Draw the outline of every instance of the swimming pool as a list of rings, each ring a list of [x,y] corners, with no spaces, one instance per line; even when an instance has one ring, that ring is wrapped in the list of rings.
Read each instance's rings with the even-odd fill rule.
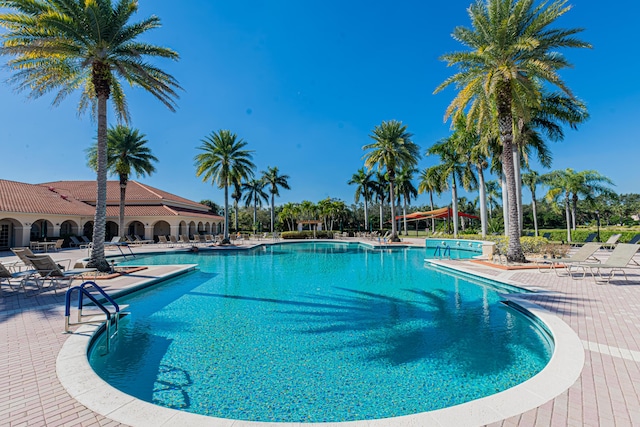
[[[99,339],[90,354],[91,364],[101,377],[124,392],[156,404],[217,417],[248,420],[303,422],[342,421],[390,417],[432,410],[461,403],[504,390],[522,382],[539,372],[549,360],[552,346],[542,328],[518,312],[500,303],[500,289],[424,268],[425,249],[376,250],[353,244],[311,244],[276,245],[245,252],[217,252],[213,254],[169,254],[143,259],[144,264],[199,263],[200,271],[127,297],[132,314],[128,316],[110,354],[102,356]]]

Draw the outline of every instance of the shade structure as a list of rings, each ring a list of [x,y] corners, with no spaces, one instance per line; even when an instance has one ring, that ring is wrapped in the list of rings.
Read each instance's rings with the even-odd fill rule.
[[[405,216],[401,215],[400,216],[396,216],[395,220],[405,219],[405,217],[407,221],[416,221],[428,219],[444,219],[451,218],[453,214],[452,208],[446,207],[430,211],[420,212],[416,212],[409,214]],[[473,215],[458,211],[458,217],[462,217],[476,219],[480,217]]]

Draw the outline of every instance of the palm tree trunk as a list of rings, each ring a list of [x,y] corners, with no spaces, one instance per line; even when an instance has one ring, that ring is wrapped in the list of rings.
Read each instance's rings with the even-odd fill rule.
[[[408,234],[407,220],[406,215],[407,215],[406,210],[407,204],[406,197],[407,196],[403,197],[403,208],[404,226],[404,235],[407,236]]]
[[[91,256],[87,266],[103,272],[107,272],[111,269],[105,258],[104,248],[106,221],[107,174],[106,158],[107,156],[107,102],[108,96],[102,95],[98,95],[97,99],[98,119],[97,150],[97,159],[98,157],[96,210],[94,220],[93,238]]]
[[[477,165],[478,176],[479,198],[480,209],[481,229],[481,234],[484,239],[487,234],[487,222],[488,224],[487,215],[486,190],[484,178],[483,169],[480,165]]]
[[[570,207],[569,194],[567,191],[565,198],[565,212],[567,228],[567,242],[571,242],[571,220]]]
[[[391,220],[392,226],[392,233],[390,239],[392,242],[396,242],[400,241],[397,235],[397,227],[395,217],[395,211],[394,186],[394,178],[390,172],[389,180],[390,204],[392,216]]]
[[[223,243],[229,243],[229,211],[228,192],[229,194],[228,187],[228,183],[225,182],[224,191],[224,234]]]
[[[578,198],[576,194],[573,194],[572,197],[571,211],[572,217],[572,228],[575,232],[576,228],[576,225],[577,221],[576,217],[577,213],[577,204]]]
[[[522,186],[520,158],[520,151],[518,145],[514,143],[512,147],[514,170],[514,175],[516,190],[516,197],[518,216],[518,228],[521,234],[523,222],[522,195]]]
[[[272,191],[271,196],[271,233],[275,232],[274,231],[275,215],[274,203],[275,197],[275,195]]]
[[[381,197],[380,200],[380,230],[384,229],[383,228],[383,208],[384,198]]]
[[[455,177],[452,177],[452,188],[451,186],[452,194],[452,208],[453,226],[453,230],[454,238],[457,238],[458,234],[458,211],[457,190],[457,186],[456,182]]]
[[[508,200],[508,194],[509,194],[507,185],[506,180],[506,175],[505,168],[503,163],[501,180],[502,194],[502,205],[503,213],[504,231],[505,237],[509,235],[509,221]]]
[[[234,213],[235,219],[235,226],[236,234],[239,230],[238,211],[238,201],[234,199],[234,209],[235,215]]]
[[[367,197],[365,194],[364,201],[364,215],[365,221],[364,230],[366,233],[369,228],[368,209],[368,202]]]
[[[434,209],[433,197],[433,193],[431,190],[429,193],[430,199],[430,203],[431,211],[435,210]],[[431,220],[431,229],[432,233],[435,233],[435,218],[432,217]]]
[[[119,236],[124,239],[125,233],[124,227],[125,223],[125,211],[126,195],[127,177],[120,175],[120,195],[119,218]]]
[[[511,98],[511,88],[507,82],[499,82],[497,90],[497,101],[498,123],[503,150],[503,164],[505,171],[508,192],[509,234],[508,232],[509,240],[507,254],[507,259],[512,262],[526,262],[520,241],[520,233],[518,217],[516,185],[515,181],[514,164],[512,156],[513,132],[513,126]]]
[[[537,211],[537,203],[535,193],[535,192],[532,188],[532,208],[534,227],[534,234],[536,237],[540,234],[538,232]]]

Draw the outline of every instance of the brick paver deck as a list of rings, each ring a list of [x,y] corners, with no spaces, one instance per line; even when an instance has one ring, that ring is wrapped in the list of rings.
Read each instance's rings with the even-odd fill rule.
[[[500,271],[465,261],[449,261],[470,271],[517,282],[528,288],[541,290],[527,298],[562,318],[577,334],[585,346],[585,365],[580,379],[565,392],[538,408],[494,424],[505,426],[640,426],[640,268],[628,269],[629,281],[614,280],[609,284],[597,284],[591,277],[578,281],[548,273],[544,274],[535,270],[517,271]],[[30,298],[5,291],[4,297],[0,297],[0,426],[110,426],[119,424],[89,410],[70,397],[59,382],[56,375],[56,357],[67,336],[63,332],[63,297],[61,291],[56,297],[51,290]],[[133,276],[110,280],[107,287],[112,290],[128,286],[143,277],[161,273],[162,267],[155,267]],[[67,251],[53,255],[56,259],[85,256],[80,251]],[[14,259],[8,256],[0,256],[1,261],[6,262]],[[423,239],[415,239],[414,244],[423,244]]]

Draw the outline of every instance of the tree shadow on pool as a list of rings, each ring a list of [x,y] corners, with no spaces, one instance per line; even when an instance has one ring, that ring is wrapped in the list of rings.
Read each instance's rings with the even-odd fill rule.
[[[416,362],[425,359],[444,359],[460,365],[468,372],[491,373],[499,372],[515,360],[513,345],[507,338],[514,340],[537,358],[545,360],[548,356],[530,322],[506,306],[464,302],[458,293],[439,290],[430,292],[418,289],[403,289],[410,298],[403,299],[370,292],[341,288],[335,288],[341,292],[333,295],[312,296],[314,300],[323,300],[339,306],[339,310],[315,310],[304,309],[285,313],[299,317],[301,325],[313,325],[297,331],[306,334],[348,333],[353,336],[346,345],[364,350],[370,360],[399,365]]]

